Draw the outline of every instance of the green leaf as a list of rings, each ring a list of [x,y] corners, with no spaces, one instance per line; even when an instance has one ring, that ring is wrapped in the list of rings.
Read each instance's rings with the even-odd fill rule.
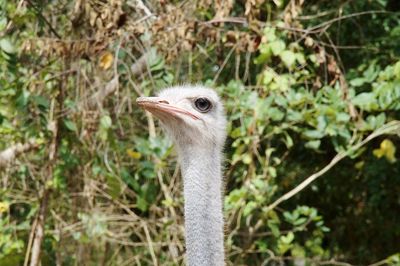
[[[303,121],[303,114],[299,112],[292,109],[288,109],[287,112],[287,120],[293,122],[299,122]]]
[[[310,149],[317,150],[318,150],[319,146],[320,146],[321,142],[320,140],[315,140],[313,141],[309,141],[305,143],[305,147]]]
[[[346,122],[350,121],[350,115],[349,115],[346,113],[339,113],[337,114],[336,115],[336,121],[341,122]]]
[[[100,119],[100,126],[104,129],[109,129],[112,125],[112,121],[110,117],[111,116],[105,115]]]
[[[400,79],[400,61],[398,61],[394,66],[394,73],[397,79]]]
[[[17,99],[16,102],[18,106],[24,108],[22,107],[26,107],[29,101],[30,93],[30,92],[24,89]]]
[[[137,208],[143,212],[147,211],[148,207],[148,204],[145,199],[139,196],[137,196],[137,200],[136,202]]]
[[[286,50],[281,53],[280,54],[281,59],[286,66],[286,67],[291,68],[295,62],[296,58],[296,54],[289,50]]]
[[[291,248],[291,255],[296,258],[297,258],[297,260],[300,258],[306,258],[306,251],[302,246],[298,245],[293,245],[295,246]],[[305,265],[307,265],[306,263]]]
[[[292,243],[293,239],[294,241],[294,236],[293,232],[289,232],[286,236],[281,236],[280,240],[285,244],[289,244]]]
[[[379,107],[375,94],[370,92],[364,92],[366,93],[361,93],[356,96],[352,99],[352,103],[356,106],[357,106],[365,110],[370,111],[377,109]]]
[[[48,107],[49,109],[50,104],[47,98],[44,97],[40,95],[37,95],[32,97],[33,101],[38,105],[47,109]]]
[[[288,149],[292,147],[294,143],[293,144],[293,140],[290,135],[286,132],[284,132],[285,137],[284,142],[286,146]]]
[[[327,120],[325,116],[321,115],[317,117],[317,128],[319,132],[324,132],[327,126]]]
[[[247,203],[243,211],[243,213],[244,217],[246,217],[257,207],[257,203],[253,201],[251,201]]]
[[[2,17],[1,19],[0,17],[0,31],[2,31],[6,28],[7,24],[7,19],[6,17]]]
[[[322,226],[321,229],[323,232],[330,232],[330,228],[326,227],[327,226]]]
[[[77,127],[76,125],[73,121],[66,119],[64,121],[64,125],[67,126],[65,127],[71,131],[77,132]]]
[[[304,224],[307,220],[307,218],[303,217],[300,218],[294,221],[294,225],[298,226],[299,225]]]
[[[63,175],[63,169],[59,166],[57,166],[53,172],[53,176],[52,183],[53,188],[60,190],[61,190],[65,189],[67,185],[66,184],[66,180],[64,176]]]
[[[276,40],[275,28],[269,27],[265,27],[263,33],[267,41],[271,42]]]
[[[277,108],[276,107],[272,107],[268,109],[268,116],[274,121],[281,121],[284,117],[285,114]]]
[[[267,169],[270,176],[274,178],[277,176],[277,172],[275,167],[268,167],[268,169]]]
[[[300,53],[295,53],[295,57],[298,62],[298,63],[303,65],[306,64],[306,60],[304,54]]]
[[[263,85],[267,85],[273,80],[274,76],[274,74],[269,70],[265,70],[263,73],[263,80],[262,78]]]
[[[8,38],[4,38],[0,40],[0,48],[4,51],[8,53],[10,53],[10,54],[15,52],[15,48],[14,46]]]
[[[291,213],[287,211],[283,213],[284,218],[289,222],[293,221],[294,219]]]
[[[93,165],[92,167],[92,171],[93,175],[97,176],[98,175],[102,172],[102,167],[98,165]]]
[[[400,263],[400,253],[395,253],[397,254],[394,254],[388,257],[386,260],[389,265],[394,265],[392,266],[399,265]]]
[[[120,182],[118,178],[112,175],[107,175],[107,190],[109,195],[114,199],[118,197],[121,192],[121,186]]]
[[[267,243],[266,243],[261,240],[256,240],[255,242],[257,246],[260,251],[264,252],[268,251],[268,247]]]
[[[324,133],[318,130],[307,130],[303,132],[303,135],[308,139],[319,139],[324,137]]]
[[[250,164],[252,160],[251,155],[249,154],[244,154],[242,157],[242,159],[243,163],[248,164]]]
[[[231,137],[235,139],[243,135],[242,130],[242,128],[240,127],[238,127],[234,129],[230,134]]]
[[[273,54],[273,55],[277,56],[278,55],[283,51],[284,51],[285,47],[285,43],[281,40],[278,40],[271,42],[269,45]]]
[[[349,81],[351,82],[349,82],[351,86],[355,87],[359,87],[363,85],[366,81],[365,78],[356,78],[352,80]]]
[[[288,102],[288,100],[284,97],[280,95],[278,95],[274,98],[274,102],[278,105],[282,107],[285,107],[286,109]]]
[[[264,44],[263,44],[259,46],[261,47],[265,47],[264,49],[260,51],[260,55],[259,56],[255,58],[254,63],[255,64],[257,65],[262,64],[269,60],[271,56],[271,52],[272,53],[269,47]]]
[[[384,122],[385,124],[386,118],[386,114],[383,112],[381,113],[375,117],[376,119],[376,128],[378,128],[382,126],[383,126]]]
[[[277,223],[273,221],[269,220],[267,223],[267,225],[271,230],[271,231],[274,236],[275,237],[279,237],[280,233],[280,231]]]

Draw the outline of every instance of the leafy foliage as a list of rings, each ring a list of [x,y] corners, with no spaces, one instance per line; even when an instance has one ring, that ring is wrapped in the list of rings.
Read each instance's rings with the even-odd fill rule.
[[[232,265],[311,265],[347,263],[352,264],[399,265],[400,220],[396,212],[399,206],[400,185],[399,140],[396,135],[380,136],[353,153],[304,190],[272,209],[271,204],[310,175],[326,166],[336,154],[346,150],[389,122],[400,119],[400,23],[398,2],[392,0],[350,1],[243,1],[224,3],[205,0],[184,2],[152,1],[73,1],[44,2],[0,0],[0,174],[2,185],[0,189],[0,265],[21,265],[32,256],[35,231],[42,225],[45,232],[40,246],[42,265],[181,265],[184,258],[181,180],[173,147],[160,131],[152,116],[136,109],[135,97],[154,94],[161,88],[187,82],[200,82],[216,88],[224,100],[228,118],[228,139],[226,147],[226,196],[224,200],[227,230],[226,241],[227,264]]]

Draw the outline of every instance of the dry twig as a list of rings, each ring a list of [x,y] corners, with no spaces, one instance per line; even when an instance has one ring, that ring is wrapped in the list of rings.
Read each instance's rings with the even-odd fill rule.
[[[393,121],[386,124],[372,133],[366,138],[362,141],[355,145],[351,147],[347,150],[338,154],[333,158],[329,164],[316,173],[313,174],[307,178],[296,187],[283,195],[267,207],[268,210],[271,210],[278,206],[281,203],[291,198],[295,195],[300,192],[318,178],[327,172],[332,168],[339,162],[344,158],[357,151],[366,144],[373,139],[379,136],[386,134],[400,134],[400,121]]]

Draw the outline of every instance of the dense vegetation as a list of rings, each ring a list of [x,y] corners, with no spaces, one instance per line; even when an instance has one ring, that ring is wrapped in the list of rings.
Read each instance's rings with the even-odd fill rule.
[[[0,265],[62,265],[181,265],[184,261],[184,253],[181,181],[174,149],[160,130],[155,119],[137,108],[135,100],[138,96],[155,94],[161,88],[182,83],[202,83],[216,88],[224,100],[229,120],[226,154],[226,252],[228,265],[400,265],[400,165],[398,152],[400,129],[400,8],[397,0],[318,0],[166,1],[100,0],[16,1],[0,0]]]

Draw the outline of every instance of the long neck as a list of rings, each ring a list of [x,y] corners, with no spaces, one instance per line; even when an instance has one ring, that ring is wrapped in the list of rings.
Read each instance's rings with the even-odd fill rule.
[[[180,160],[184,183],[184,190],[185,230],[185,234],[188,266],[220,266],[224,265],[224,231],[222,203],[222,191],[221,152],[219,148],[215,147],[210,149],[188,146],[180,148]]]

